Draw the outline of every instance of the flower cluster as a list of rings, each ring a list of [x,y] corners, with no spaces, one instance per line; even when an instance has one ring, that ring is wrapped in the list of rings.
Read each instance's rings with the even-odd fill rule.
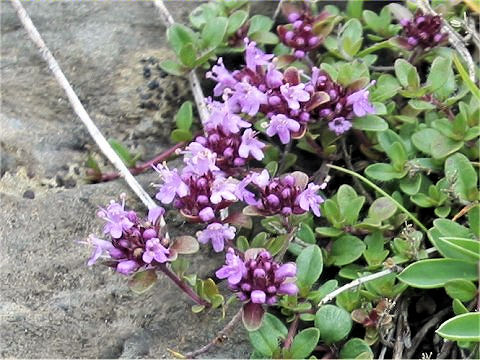
[[[296,267],[295,263],[288,263],[281,265],[275,262],[269,252],[265,250],[251,249],[245,253],[245,260],[235,254],[233,249],[229,248],[226,255],[226,264],[216,272],[216,276],[220,279],[227,279],[229,288],[236,293],[240,301],[261,305],[265,304],[270,305],[276,304],[279,295],[294,295],[298,293],[298,288],[295,283]]]
[[[256,213],[267,216],[278,214],[286,216],[293,214],[302,214],[311,210],[316,216],[320,216],[319,206],[325,200],[317,193],[321,186],[311,183],[307,185],[309,176],[300,172],[296,172],[277,178],[270,179],[268,170],[264,170],[260,173],[252,173],[239,183],[236,193],[238,197],[247,203]],[[247,189],[250,184],[254,185],[257,195]]]
[[[143,219],[139,218],[136,212],[125,210],[125,195],[121,194],[121,204],[112,200],[110,204],[105,209],[101,209],[97,215],[105,221],[104,229],[104,234],[108,239],[106,240],[98,238],[93,235],[89,235],[88,242],[94,246],[94,250],[88,262],[89,266],[93,265],[102,255],[108,255],[108,265],[116,269],[117,272],[125,275],[129,275],[141,268],[149,268],[168,261],[170,253],[168,249],[168,240],[164,238],[158,220],[164,214],[164,208],[158,207],[150,210],[147,219]]]
[[[315,49],[321,45],[324,39],[322,35],[314,33],[317,24],[322,22],[330,16],[327,12],[323,12],[314,18],[309,12],[305,11],[300,13],[295,11],[290,13],[287,17],[289,24],[283,25],[279,25],[277,28],[277,32],[281,41],[286,45],[294,49],[294,55],[298,58],[303,58],[307,52]]]
[[[403,46],[408,49],[411,50],[415,48],[429,49],[442,44],[448,39],[448,34],[443,32],[442,31],[442,21],[441,17],[428,14],[424,14],[420,11],[417,11],[412,19],[402,19],[401,24],[403,27],[403,32],[400,41]]]

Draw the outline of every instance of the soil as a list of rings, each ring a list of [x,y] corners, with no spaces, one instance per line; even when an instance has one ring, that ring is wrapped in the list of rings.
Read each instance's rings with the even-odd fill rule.
[[[190,310],[192,302],[163,277],[148,294],[136,295],[128,289],[125,278],[102,266],[86,267],[90,250],[80,243],[90,233],[100,233],[101,223],[94,217],[98,207],[126,191],[131,208],[143,209],[121,179],[103,184],[89,184],[85,179],[85,163],[88,153],[98,151],[21,25],[10,4],[1,2],[1,56],[2,102],[0,117],[0,202],[1,259],[0,264],[0,356],[23,358],[155,358],[172,356],[168,349],[184,352],[196,349],[210,341],[237,310],[233,305],[223,320],[219,311],[208,314],[193,314]],[[165,29],[152,4],[148,2],[32,2],[23,4],[92,118],[105,135],[120,141],[147,160],[170,146],[169,135],[173,126],[173,116],[180,103],[191,98],[186,80],[166,75],[158,70],[156,63],[173,55],[166,45]],[[230,339],[203,356],[223,358],[249,357],[250,346],[242,327],[238,325]],[[209,276],[224,260],[204,247],[200,254],[191,258],[192,268],[202,276]],[[174,18],[183,22],[196,3],[167,2]],[[192,234],[196,230],[171,213],[167,222],[172,233]],[[154,173],[138,176],[141,182],[153,196],[151,183],[158,180]],[[255,6],[253,12],[273,13],[275,2]],[[97,153],[103,169],[109,170],[107,162]]]

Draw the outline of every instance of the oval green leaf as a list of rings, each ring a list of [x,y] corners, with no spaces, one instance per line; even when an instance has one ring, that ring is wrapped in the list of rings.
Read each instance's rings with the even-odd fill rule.
[[[349,313],[345,310],[339,307],[332,305],[324,305],[317,311],[315,319],[315,327],[320,330],[320,338],[327,343],[333,343],[344,339],[349,333],[352,327],[352,321]]]
[[[363,241],[357,237],[352,235],[346,235],[342,236],[334,241],[330,255],[334,258],[334,264],[338,266],[342,266],[351,263],[361,257],[363,252],[366,247]]]
[[[439,335],[446,339],[457,341],[471,341],[480,342],[480,312],[474,313],[469,313],[456,316],[444,322],[436,332]]]
[[[323,260],[322,253],[320,249],[317,245],[311,245],[304,249],[297,258],[296,262],[297,266],[297,282],[300,288],[309,288],[317,281],[321,274],[323,269]]]

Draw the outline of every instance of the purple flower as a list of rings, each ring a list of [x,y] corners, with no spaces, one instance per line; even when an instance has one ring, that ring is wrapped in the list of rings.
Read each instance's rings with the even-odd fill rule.
[[[270,181],[270,177],[269,172],[265,169],[260,173],[256,173],[258,172],[251,173],[251,182],[252,182],[258,186],[263,189],[268,185]]]
[[[290,140],[290,132],[297,132],[300,128],[300,124],[296,121],[287,117],[283,114],[273,115],[270,121],[266,132],[268,136],[273,136],[277,134],[283,144],[287,144]]]
[[[353,93],[347,97],[347,105],[353,105],[353,110],[354,114],[358,117],[362,117],[366,115],[375,113],[375,109],[368,99],[369,93],[368,88],[376,82],[372,81],[368,87]]]
[[[132,260],[125,260],[123,261],[122,261],[117,264],[116,271],[124,275],[129,275],[136,271],[140,266],[139,265],[136,261]]]
[[[297,110],[301,107],[299,102],[307,102],[310,98],[310,94],[304,90],[305,84],[301,83],[297,85],[291,85],[287,83],[281,86],[280,89],[281,93],[287,102],[290,109]]]
[[[255,72],[257,66],[268,65],[270,61],[274,56],[273,54],[266,54],[262,51],[256,47],[256,43],[252,41],[251,43],[246,37],[244,41],[246,45],[245,59],[247,68]]]
[[[295,277],[296,275],[297,268],[295,263],[290,262],[282,265],[275,271],[275,281],[282,281],[286,279],[288,277]]]
[[[92,266],[104,252],[107,252],[111,257],[115,258],[119,258],[123,257],[123,253],[120,249],[115,248],[111,242],[97,238],[91,234],[86,241],[91,244],[95,247],[90,258],[87,263],[88,266]]]
[[[125,194],[121,194],[122,204],[120,204],[112,200],[106,209],[102,209],[96,214],[101,218],[107,222],[104,226],[104,234],[110,233],[111,236],[115,238],[120,238],[125,230],[130,229],[134,224],[129,218],[129,212],[124,210],[125,204]]]
[[[216,154],[209,149],[197,142],[191,142],[186,148],[184,152],[184,161],[186,164],[184,171],[188,173],[193,173],[199,175],[204,175],[210,171],[213,172],[221,170],[216,166]]]
[[[163,185],[155,185],[160,188],[155,198],[165,204],[168,204],[172,202],[176,195],[183,197],[189,194],[189,189],[187,185],[182,180],[179,174],[177,169],[170,170],[164,165],[159,165],[153,168],[160,174],[163,181]]]
[[[235,285],[239,283],[244,275],[247,271],[243,261],[239,256],[235,255],[233,248],[228,248],[226,255],[226,265],[222,266],[223,267],[216,271],[216,275],[218,279],[223,279],[227,278],[229,285]]]
[[[212,208],[210,207],[205,207],[199,212],[199,216],[202,221],[207,222],[215,218],[215,214]]]
[[[252,116],[256,115],[259,110],[261,104],[267,104],[268,99],[266,95],[256,87],[249,84],[245,82],[241,82],[236,84],[233,95],[229,98],[229,104],[234,107],[238,107],[242,112]]]
[[[235,193],[239,200],[246,202],[249,205],[254,205],[258,202],[257,201],[254,194],[250,191],[245,188],[251,183],[251,178],[252,177],[248,176],[243,179],[240,182],[237,186]]]
[[[150,264],[154,260],[160,263],[164,263],[168,261],[169,250],[164,247],[160,242],[159,238],[152,238],[146,241],[145,251],[143,254],[142,258],[145,263]]]
[[[214,96],[221,96],[225,88],[233,88],[237,82],[233,75],[226,69],[223,63],[223,57],[219,57],[217,63],[218,64],[213,66],[211,71],[206,73],[206,77],[215,80],[217,84],[214,89]]]
[[[266,301],[266,295],[264,291],[260,290],[254,290],[251,292],[251,296],[250,296],[252,303],[260,304],[264,304]]]
[[[257,160],[263,160],[264,154],[262,150],[265,146],[265,144],[258,140],[256,138],[257,133],[250,129],[244,131],[242,137],[242,141],[239,148],[238,153],[241,157],[247,159],[251,155]]]
[[[283,83],[283,74],[279,71],[276,68],[274,64],[269,64],[265,77],[266,84],[272,89],[280,87]]]
[[[321,186],[310,183],[304,191],[298,195],[297,199],[299,206],[304,210],[308,212],[310,208],[314,214],[318,217],[320,216],[320,212],[319,208],[320,204],[324,202],[323,198],[319,195],[317,193]]]
[[[338,117],[330,121],[328,125],[330,130],[336,133],[336,135],[340,135],[344,133],[349,130],[352,126],[351,122],[347,120],[343,117]]]
[[[211,241],[211,243],[215,252],[219,252],[223,251],[225,240],[234,240],[236,228],[227,224],[213,223],[208,225],[206,229],[197,233],[197,238],[200,243],[205,244]]]
[[[251,127],[251,123],[244,120],[238,115],[233,113],[230,107],[228,102],[224,103],[214,101],[209,104],[210,111],[210,115],[207,121],[203,125],[207,130],[211,130],[219,127],[228,134],[229,133],[238,133],[241,128],[247,128]]]
[[[238,181],[230,177],[227,179],[221,176],[217,176],[214,181],[211,188],[212,193],[210,197],[210,201],[214,204],[218,204],[224,200],[229,201],[236,201],[238,200],[235,194],[237,187]]]
[[[148,221],[153,224],[155,224],[160,217],[164,215],[165,211],[165,209],[161,207],[157,206],[157,207],[150,209],[149,208],[148,217]]]
[[[277,293],[283,295],[290,295],[292,296],[297,294],[299,290],[296,284],[294,283],[288,282],[290,283],[283,283],[278,289]]]

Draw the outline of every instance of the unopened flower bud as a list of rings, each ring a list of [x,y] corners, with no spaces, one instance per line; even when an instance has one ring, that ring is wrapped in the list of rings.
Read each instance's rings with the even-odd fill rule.
[[[294,55],[297,59],[301,59],[305,57],[305,52],[301,50],[296,50],[294,54]]]
[[[299,20],[298,20],[293,23],[293,27],[296,29],[298,29],[303,25],[303,21]]]
[[[264,270],[262,269],[256,268],[258,269],[255,269],[253,273],[254,277],[259,278],[264,278],[266,274]]]
[[[157,235],[156,231],[154,229],[150,228],[151,229],[146,229],[143,233],[143,239],[147,240],[153,238],[155,238]]]
[[[293,12],[289,14],[287,18],[290,23],[292,23],[299,19],[300,18],[300,14],[296,12]]]
[[[264,304],[266,300],[266,295],[263,291],[259,290],[253,290],[251,294],[251,299],[252,303],[260,304]]]
[[[199,195],[197,198],[197,200],[198,204],[203,205],[207,204],[209,203],[209,199],[208,196],[204,195]]]
[[[234,159],[234,166],[238,167],[243,166],[246,164],[246,159],[245,159],[238,157]]]
[[[280,202],[278,197],[276,195],[272,194],[271,194],[267,196],[267,201],[269,205],[274,207],[278,206]]]

